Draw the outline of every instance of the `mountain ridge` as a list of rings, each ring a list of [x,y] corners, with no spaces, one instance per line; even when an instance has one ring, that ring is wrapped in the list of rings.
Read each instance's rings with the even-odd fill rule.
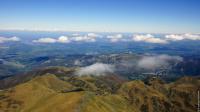
[[[90,75],[82,76],[75,76],[70,73],[72,73],[70,69],[65,73],[57,72],[61,70],[53,68],[52,73],[45,72],[41,72],[45,74],[37,75],[24,82],[22,82],[11,87],[4,89],[0,92],[0,110],[11,112],[53,112],[108,112],[175,112],[196,112],[197,96],[197,92],[200,86],[200,80],[197,78],[188,77],[184,77],[174,82],[166,83],[161,80],[157,78],[150,78],[146,84],[140,80],[132,80],[130,81],[122,79],[116,75],[96,76],[88,76]]]

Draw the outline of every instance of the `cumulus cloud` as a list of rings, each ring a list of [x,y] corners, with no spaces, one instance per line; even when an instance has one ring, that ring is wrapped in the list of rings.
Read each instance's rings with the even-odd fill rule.
[[[139,35],[134,35],[132,39],[134,40],[132,41],[140,42],[153,43],[162,44],[164,44],[169,43],[165,40],[160,38],[157,38],[150,34],[143,34],[145,35],[141,34]]]
[[[51,38],[41,38],[37,40],[33,40],[33,42],[42,43],[54,43],[58,40]]]
[[[154,56],[145,56],[138,61],[138,67],[141,68],[148,70],[154,70],[160,68],[165,68],[169,66],[170,64],[170,62],[174,62],[177,63],[182,61],[183,60],[182,57],[177,56],[163,55],[156,55]]]
[[[96,37],[94,38],[99,37],[99,35],[94,33],[88,33],[87,36],[90,37]]]
[[[64,36],[60,36],[58,39],[52,38],[41,38],[37,40],[33,40],[33,42],[40,43],[69,43],[70,41],[68,37]]]
[[[72,33],[72,37],[68,38],[70,37],[65,36],[61,36],[58,38],[41,38],[37,40],[33,40],[33,42],[42,43],[68,43],[73,41],[74,42],[95,42],[97,37],[100,36],[94,33],[89,33],[85,35],[73,34]]]
[[[176,41],[185,39],[180,35],[172,34],[171,35],[167,35],[164,37],[168,40]]]
[[[173,34],[167,35],[164,37],[168,40],[173,41],[188,40],[200,40],[200,35],[196,34],[191,34],[187,33],[185,34]]]
[[[14,42],[19,41],[21,40],[17,37],[16,36],[8,38],[4,37],[0,37],[0,43],[9,42]]]
[[[108,35],[107,38],[112,42],[116,42],[120,41],[123,37],[123,35],[121,34],[117,34],[115,35]]]
[[[114,66],[109,64],[97,63],[94,64],[89,66],[88,66],[80,68],[81,69],[77,71],[76,74],[80,76],[85,75],[96,75],[94,76],[106,75],[106,73],[113,73],[114,71]]]
[[[115,42],[128,42],[132,41],[139,42],[143,42],[157,44],[166,44],[172,41],[190,40],[200,40],[200,34],[188,34],[190,33],[182,34],[178,34],[162,35],[165,37],[161,38],[157,37],[151,34],[135,34],[132,36],[125,36],[121,34],[118,34],[108,35],[104,37],[101,35],[94,33],[82,34],[78,34],[74,33],[76,34],[72,34],[70,38],[66,36],[61,36],[58,38],[41,38],[37,40],[33,40],[33,42],[42,43],[61,43],[78,42],[95,42],[99,39],[97,38],[102,38],[106,40],[106,41]],[[1,43],[7,41],[19,41],[19,38],[15,37],[9,38],[0,37],[0,41]]]
[[[96,38],[100,36],[99,35],[94,33],[89,33],[86,35],[80,36],[82,35],[72,37],[71,39],[72,41],[83,42],[96,42]]]
[[[131,37],[125,37],[121,34],[109,35],[106,37],[108,38],[110,42],[128,41],[143,42],[149,43],[160,44],[166,44],[172,41],[190,40],[200,40],[200,34],[194,34],[187,33],[183,34],[176,34],[164,35],[164,38],[155,37],[154,35],[150,34],[137,34],[133,35],[132,39]]]
[[[60,36],[57,40],[57,42],[62,43],[69,43],[70,41],[70,39],[68,37],[64,36]]]
[[[74,41],[81,42],[95,42],[96,40],[96,38],[95,37],[83,36],[75,36],[77,37],[72,37],[73,42]]]

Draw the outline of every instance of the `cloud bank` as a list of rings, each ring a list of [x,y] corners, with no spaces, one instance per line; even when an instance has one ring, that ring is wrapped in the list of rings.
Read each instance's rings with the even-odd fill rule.
[[[16,36],[8,38],[4,37],[0,37],[0,43],[9,42],[14,42],[19,41],[21,40],[17,37]]]
[[[83,34],[83,35],[75,33],[76,34],[72,34],[70,38],[66,36],[62,36],[56,39],[57,38],[41,38],[37,40],[33,40],[33,42],[44,43],[62,43],[79,42],[95,42],[99,39],[97,38],[105,39],[106,41],[113,42],[142,42],[156,44],[167,44],[173,41],[191,40],[200,40],[200,34],[188,34],[190,33],[182,34],[177,34],[159,35],[163,37],[161,38],[156,36],[152,34],[135,34],[132,36],[124,36],[123,34],[119,34],[107,35],[104,36],[94,33]]]
[[[57,38],[48,38],[50,37],[44,38],[39,38],[38,40],[34,40],[31,42],[42,43],[63,43],[78,42],[95,42],[97,37],[101,36],[94,33],[89,33],[85,35],[73,34],[72,33],[72,37],[68,38],[70,37],[64,36],[60,36],[60,37],[56,39]]]
[[[134,40],[132,41],[140,42],[153,43],[160,44],[164,44],[169,43],[165,40],[160,38],[157,38],[150,34],[146,34],[142,35],[143,34],[139,35],[134,35],[132,39]]]
[[[132,41],[141,42],[152,43],[161,44],[165,44],[170,42],[171,41],[175,41],[190,40],[200,40],[200,35],[198,34],[191,34],[188,33],[184,34],[176,34],[164,35],[164,38],[157,38],[153,35],[149,34],[139,35],[134,35],[132,39],[134,40]]]
[[[100,36],[100,35],[93,33],[88,33],[87,36],[90,37],[96,38]]]
[[[41,38],[37,40],[33,40],[33,42],[40,43],[54,43],[58,40],[51,38]]]
[[[33,40],[33,42],[40,43],[69,43],[70,41],[68,37],[66,36],[61,36],[57,39],[53,38],[41,38],[37,40]]]
[[[191,34],[187,33],[185,34],[174,34],[166,35],[165,37],[167,40],[174,41],[189,40],[200,40],[200,35],[196,34]]]
[[[71,39],[72,41],[81,42],[95,42],[96,41],[96,37],[84,36],[75,36],[77,37],[72,37]]]
[[[100,35],[93,33],[89,33],[85,35],[77,35],[77,34],[72,37],[71,40],[77,42],[96,42],[96,38],[99,37],[100,37]]]
[[[123,36],[122,34],[117,34],[115,35],[108,35],[107,37],[110,41],[111,42],[115,42],[122,41],[120,40],[124,37]]]
[[[141,59],[138,61],[138,67],[143,69],[150,70],[154,70],[160,68],[165,68],[169,66],[170,64],[170,62],[174,62],[177,63],[182,61],[183,60],[182,57],[177,56],[163,55],[157,55],[153,56],[145,56]]]
[[[106,75],[106,73],[113,73],[115,68],[114,67],[113,65],[100,63],[95,63],[95,64],[88,66],[80,68],[81,69],[77,71],[76,74],[80,76],[87,75],[96,75],[94,76]]]

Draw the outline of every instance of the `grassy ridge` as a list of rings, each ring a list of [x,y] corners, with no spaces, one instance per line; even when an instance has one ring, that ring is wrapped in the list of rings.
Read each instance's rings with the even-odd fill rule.
[[[37,76],[32,79],[28,81],[17,85],[11,88],[0,91],[0,110],[4,112],[195,112],[197,102],[196,98],[197,96],[196,91],[200,88],[200,83],[199,79],[185,77],[173,83],[166,84],[161,81],[157,79],[152,79],[146,85],[144,82],[136,80],[134,81],[122,81],[115,76],[97,77],[86,76],[84,77],[61,77],[61,75],[57,76],[56,75],[47,73],[47,74]]]

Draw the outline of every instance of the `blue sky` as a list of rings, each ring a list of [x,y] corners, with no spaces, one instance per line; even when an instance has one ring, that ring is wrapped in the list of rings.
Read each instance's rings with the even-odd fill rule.
[[[200,33],[200,0],[0,0],[0,29],[16,29],[39,30],[56,30],[79,31],[116,32],[139,32],[162,33]]]

